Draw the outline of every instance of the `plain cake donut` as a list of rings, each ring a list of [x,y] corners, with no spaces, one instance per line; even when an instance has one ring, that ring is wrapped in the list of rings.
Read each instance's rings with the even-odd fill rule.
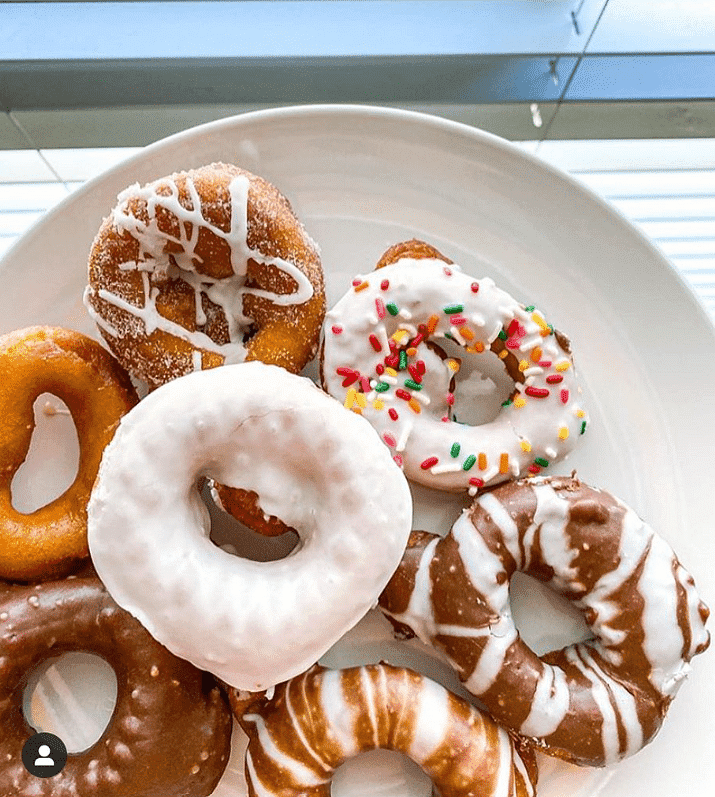
[[[134,406],[138,399],[128,375],[114,358],[100,344],[81,333],[58,327],[34,326],[0,336],[0,411],[3,427],[0,437],[0,578],[18,581],[30,581],[68,574],[88,557],[86,534],[86,508],[104,448],[111,438],[122,415]],[[78,471],[73,483],[53,501],[29,514],[21,513],[13,507],[11,490],[13,478],[27,457],[35,424],[33,404],[43,392],[55,395],[67,405],[76,428],[80,451]]]
[[[413,532],[405,557],[380,599],[380,606],[399,631],[414,635],[444,651],[464,682],[501,724],[531,741],[545,752],[582,765],[607,766],[638,751],[654,737],[676,692],[690,671],[689,659],[708,648],[709,635],[704,627],[709,611],[699,599],[692,579],[666,542],[616,497],[567,477],[529,479],[500,486],[478,497],[472,508],[464,512],[444,540],[425,532]],[[528,573],[571,601],[583,614],[594,638],[538,657],[520,637],[513,624],[509,604],[509,581],[516,571]]]
[[[347,410],[308,380],[274,366],[253,362],[197,372],[165,384],[147,396],[123,421],[106,451],[89,505],[89,543],[94,565],[115,600],[134,615],[171,651],[218,676],[231,686],[256,691],[290,678],[310,666],[372,607],[401,559],[410,531],[412,504],[407,481],[367,422]],[[272,562],[253,562],[230,555],[210,542],[208,513],[196,486],[205,477],[258,494],[262,510],[296,529],[301,540],[288,557]]]

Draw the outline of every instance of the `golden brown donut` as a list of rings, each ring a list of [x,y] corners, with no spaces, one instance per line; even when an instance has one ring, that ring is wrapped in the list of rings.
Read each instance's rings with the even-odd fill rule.
[[[297,534],[297,529],[287,525],[278,517],[264,513],[260,506],[259,497],[255,492],[230,487],[212,482],[211,487],[211,495],[216,505],[253,531],[263,535],[273,537],[292,532]]]
[[[318,249],[294,214],[288,201],[270,182],[232,165],[218,163],[161,178],[144,186],[135,185],[122,192],[110,216],[104,220],[92,246],[89,259],[89,283],[84,302],[112,351],[129,372],[153,387],[192,371],[245,360],[260,360],[297,373],[315,354],[325,309],[323,275]]]
[[[415,260],[426,259],[437,259],[442,261],[449,265],[453,262],[434,247],[426,242],[419,239],[410,239],[410,240],[398,243],[391,246],[383,253],[375,267],[375,270],[382,268],[397,262],[403,258],[407,258]]]
[[[86,507],[104,449],[113,435],[120,418],[137,402],[136,393],[127,374],[110,354],[95,341],[77,332],[60,328],[36,326],[0,336],[0,413],[3,419],[3,432],[0,436],[0,578],[19,581],[42,579],[66,574],[88,555],[86,532]],[[67,404],[76,427],[80,450],[78,473],[72,485],[57,499],[29,514],[21,514],[12,505],[11,486],[13,478],[27,456],[35,424],[33,405],[38,396],[46,392],[55,395]]]
[[[671,701],[690,670],[689,659],[707,648],[710,637],[704,626],[709,613],[695,591],[693,580],[665,541],[617,498],[568,477],[523,480],[501,486],[480,496],[443,539],[426,532],[414,532],[402,562],[380,599],[380,607],[400,633],[416,636],[444,651],[464,682],[502,725],[527,738],[545,752],[581,765],[606,766],[638,751],[656,735]],[[583,614],[594,638],[538,657],[517,634],[509,607],[509,582],[517,570],[537,578],[574,603]]]
[[[509,735],[482,712],[433,681],[413,671],[383,663],[332,671],[317,666],[277,687],[271,699],[231,689],[228,696],[235,714],[249,738],[245,767],[250,797],[330,797],[332,776],[341,764],[362,752],[381,748],[401,752],[417,763],[430,778],[442,797],[528,797],[535,794],[537,771],[532,751],[515,745]]]
[[[5,797],[203,797],[212,793],[228,763],[233,719],[223,695],[212,678],[159,645],[135,618],[117,606],[96,577],[69,578],[34,586],[10,587],[0,594],[0,792]],[[45,779],[33,776],[24,768],[21,756],[23,745],[34,732],[23,715],[23,697],[28,675],[50,659],[72,651],[87,651],[104,658],[117,675],[117,698],[115,710],[101,737],[86,751],[70,754],[60,774]]]

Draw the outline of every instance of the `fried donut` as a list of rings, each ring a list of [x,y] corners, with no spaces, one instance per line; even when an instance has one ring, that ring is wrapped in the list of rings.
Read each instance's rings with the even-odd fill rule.
[[[380,606],[399,631],[411,633],[443,650],[470,691],[477,695],[499,723],[534,742],[545,752],[581,765],[606,766],[638,751],[654,737],[677,690],[690,671],[689,659],[707,648],[710,637],[704,626],[709,613],[697,595],[691,578],[666,542],[618,499],[569,477],[525,480],[501,486],[480,496],[443,540],[425,532],[414,532],[402,563],[380,599]],[[583,614],[594,638],[539,657],[518,637],[509,608],[509,581],[516,571],[529,573],[571,601]]]
[[[113,597],[169,649],[236,687],[255,691],[268,687],[306,670],[372,607],[399,562],[410,534],[412,506],[408,484],[367,421],[346,410],[307,379],[278,368],[253,361],[194,373],[164,385],[146,397],[124,420],[106,451],[89,505],[89,543],[94,565]],[[296,529],[301,541],[287,558],[264,563],[232,556],[210,542],[208,513],[195,486],[203,476],[257,493],[263,510]]]
[[[115,604],[97,578],[71,578],[31,587],[12,588],[0,597],[0,794],[25,797],[182,797],[187,794],[203,797],[214,790],[228,762],[232,724],[231,713],[220,689],[209,677],[158,644],[137,621]],[[117,703],[113,714],[101,738],[85,752],[69,755],[64,769],[57,775],[43,780],[30,774],[23,765],[21,754],[24,743],[34,732],[23,715],[23,694],[30,672],[49,659],[71,651],[86,651],[101,656],[114,668],[117,678]]]
[[[251,704],[251,698],[230,689],[228,696],[238,720],[249,737],[245,766],[250,797],[330,797],[332,776],[341,764],[362,752],[381,748],[401,752],[417,763],[430,778],[442,797],[525,797],[534,795],[537,776],[535,759],[529,749],[516,747],[507,733],[482,712],[433,681],[413,671],[383,663],[332,671],[318,666],[276,688],[273,697]]]
[[[73,570],[88,554],[86,535],[86,506],[104,448],[111,438],[121,416],[137,403],[137,396],[128,376],[111,355],[95,341],[77,332],[60,328],[37,326],[9,333],[0,337],[0,410],[3,420],[3,432],[0,438],[0,578],[18,581],[27,581],[64,575]],[[27,456],[35,424],[33,406],[36,398],[45,392],[55,395],[66,403],[76,427],[80,450],[78,473],[73,483],[61,496],[30,514],[22,514],[12,506],[11,482]]]
[[[108,345],[128,371],[153,387],[195,370],[248,360],[261,360],[297,372],[315,355],[325,308],[323,276],[318,249],[294,214],[287,199],[270,182],[232,165],[218,163],[165,177],[143,186],[133,185],[120,194],[111,215],[105,219],[93,243],[89,259],[89,282],[84,301]]]
[[[474,280],[424,242],[413,241],[393,246],[380,260],[378,271],[356,278],[351,289],[326,316],[321,372],[324,389],[371,422],[410,480],[438,489],[476,493],[479,489],[528,473],[535,474],[569,454],[586,428],[587,420],[580,401],[568,339],[556,331],[532,305],[526,308],[488,279]],[[468,354],[484,358],[490,351],[500,357],[515,389],[493,421],[475,427],[453,422],[454,377],[461,364],[435,343],[447,339],[461,346]]]

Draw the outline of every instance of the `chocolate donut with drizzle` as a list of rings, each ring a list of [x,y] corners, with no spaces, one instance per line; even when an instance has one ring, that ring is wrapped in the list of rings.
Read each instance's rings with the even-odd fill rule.
[[[374,273],[355,278],[352,289],[327,313],[321,368],[324,389],[371,422],[409,479],[437,489],[476,493],[479,489],[529,473],[535,474],[571,453],[588,422],[581,401],[568,340],[545,321],[543,314],[532,306],[524,306],[488,279],[476,280],[424,242],[412,241],[393,246],[381,259]],[[446,355],[440,344],[449,339],[478,361],[493,354],[500,358],[515,387],[494,420],[476,427],[454,422],[455,375],[461,365],[457,359]]]
[[[0,585],[0,795],[18,797],[181,797],[205,797],[213,792],[228,762],[232,726],[231,713],[222,692],[209,676],[173,655],[153,639],[140,623],[115,603],[95,576],[82,577],[24,587]],[[23,715],[23,695],[29,674],[48,659],[72,651],[92,652],[108,661],[117,675],[117,703],[109,724],[97,742],[83,752],[70,754],[62,772],[46,779],[29,774],[22,762],[22,746],[34,732]]]
[[[133,185],[121,193],[111,215],[105,219],[91,248],[85,304],[110,348],[128,371],[153,387],[192,371],[247,360],[259,360],[298,372],[315,353],[325,310],[323,275],[318,249],[294,214],[288,201],[270,182],[232,165],[218,163],[165,177],[143,186]]]
[[[271,697],[229,690],[229,699],[236,716],[249,737],[245,768],[250,797],[329,797],[334,771],[348,759],[369,750],[388,749],[404,753],[423,769],[443,797],[534,797],[537,773],[533,752],[515,745],[510,736],[487,715],[433,681],[413,671],[383,663],[332,671],[318,666],[276,687]]]
[[[499,723],[534,742],[545,752],[582,765],[606,766],[638,751],[654,737],[675,694],[689,672],[691,658],[706,649],[710,640],[705,625],[709,612],[696,593],[692,578],[679,562],[669,545],[617,498],[571,478],[531,479],[503,485],[481,495],[470,510],[465,510],[445,539],[425,532],[413,532],[404,559],[380,599],[380,607],[399,632],[414,635],[444,651],[468,689],[478,696]],[[509,581],[516,571],[525,572],[546,583],[581,610],[594,638],[539,657],[521,640],[512,620],[509,603]]]

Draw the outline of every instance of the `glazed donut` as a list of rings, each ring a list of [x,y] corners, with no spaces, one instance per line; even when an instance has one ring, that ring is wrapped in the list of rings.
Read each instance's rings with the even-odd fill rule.
[[[529,797],[535,794],[537,772],[533,752],[516,746],[508,734],[482,712],[433,681],[413,671],[382,663],[339,670],[328,670],[318,666],[276,688],[273,697],[251,704],[251,698],[230,689],[228,696],[238,720],[249,737],[245,766],[250,797],[330,797],[332,776],[341,764],[362,752],[381,748],[401,752],[417,763],[430,778],[442,797]]]
[[[528,473],[535,474],[567,455],[575,447],[588,422],[580,401],[569,341],[545,322],[543,315],[533,307],[524,307],[487,278],[476,281],[423,242],[412,241],[395,246],[381,258],[379,271],[354,279],[352,288],[326,316],[321,373],[324,389],[371,422],[410,480],[441,490],[475,492],[484,487]],[[461,361],[447,355],[436,343],[448,338],[468,353],[483,358],[489,350],[500,357],[515,389],[493,421],[475,427],[453,422],[454,378]]]
[[[287,199],[270,183],[233,165],[218,163],[165,177],[143,186],[133,185],[120,194],[111,215],[105,219],[93,243],[89,259],[89,282],[84,302],[111,350],[129,372],[153,387],[191,371],[247,360],[261,360],[297,372],[315,355],[325,308],[323,276],[318,249],[294,214]]]
[[[254,362],[197,372],[170,382],[148,395],[124,420],[106,451],[89,505],[89,543],[94,565],[113,597],[169,649],[235,687],[256,691],[290,678],[310,666],[372,607],[401,559],[410,531],[412,507],[409,486],[367,421],[349,412],[306,379],[274,366]],[[195,486],[204,475],[258,494],[263,510],[298,530],[298,548],[279,561],[255,562],[232,556],[210,542],[208,513]]]
[[[88,554],[86,535],[86,506],[104,448],[111,438],[121,416],[137,403],[137,396],[128,376],[110,354],[96,342],[77,332],[60,328],[37,326],[9,333],[0,337],[0,410],[3,420],[3,432],[0,436],[0,578],[18,581],[28,581],[61,576],[71,572]],[[36,399],[46,391],[65,401],[75,423],[80,449],[78,473],[73,483],[61,496],[30,514],[20,513],[12,506],[11,482],[27,456],[35,424],[33,406]]]
[[[221,690],[208,677],[155,642],[139,623],[115,604],[97,578],[70,578],[31,587],[11,588],[0,599],[0,794],[26,797],[182,797],[187,794],[203,797],[214,790],[229,760],[232,717]],[[86,751],[69,755],[62,773],[46,779],[34,777],[24,768],[21,756],[23,745],[34,732],[23,715],[23,694],[29,673],[47,660],[71,651],[84,651],[98,654],[114,668],[117,678],[117,703],[113,714],[101,738]]]
[[[380,599],[380,606],[398,631],[411,633],[444,651],[468,689],[479,697],[498,722],[539,746],[545,752],[581,765],[606,766],[638,751],[654,737],[673,697],[690,670],[689,659],[708,648],[709,636],[704,626],[709,613],[696,594],[692,577],[685,571],[666,542],[617,498],[567,477],[550,479],[538,478],[503,485],[480,496],[471,509],[465,511],[444,540],[425,532],[413,533],[405,558]],[[581,610],[594,638],[539,657],[519,638],[509,608],[509,581],[516,571],[527,573],[546,583]]]

